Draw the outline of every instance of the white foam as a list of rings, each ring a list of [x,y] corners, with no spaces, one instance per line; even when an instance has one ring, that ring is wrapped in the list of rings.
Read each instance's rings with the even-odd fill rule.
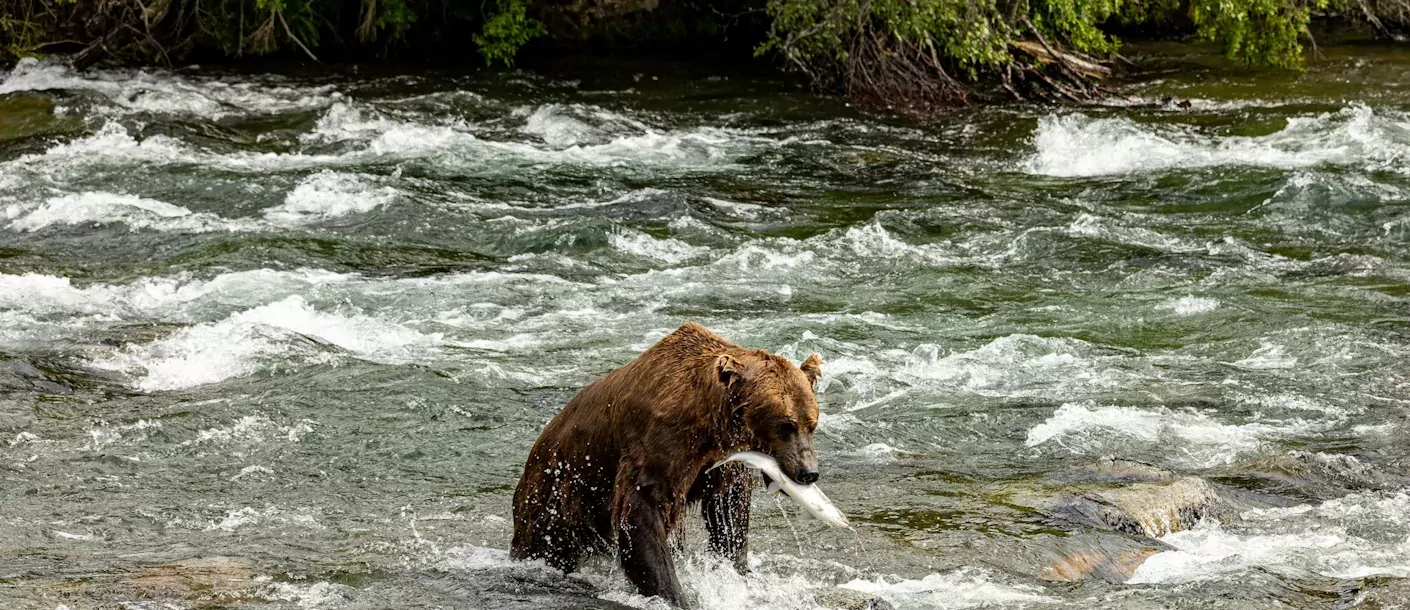
[[[250,223],[227,220],[209,213],[194,213],[183,207],[156,200],[131,195],[102,192],[86,192],[50,198],[35,208],[26,210],[19,204],[12,204],[0,212],[4,217],[13,218],[7,228],[18,231],[35,231],[56,225],[66,225],[124,223],[131,229],[152,229],[164,231],[199,233],[221,230],[232,231],[256,230],[258,226]]]
[[[1287,355],[1285,347],[1266,341],[1248,357],[1230,364],[1244,369],[1259,370],[1291,369],[1296,366],[1298,360],[1295,356]]]
[[[545,143],[554,148],[564,148],[596,140],[602,136],[602,132],[591,125],[568,114],[560,104],[546,104],[536,108],[528,117],[522,129],[525,133],[541,137]]]
[[[142,439],[146,438],[145,430],[162,427],[162,423],[157,420],[140,420],[132,424],[117,426],[105,426],[93,429],[88,432],[91,438],[90,449],[95,451],[103,449],[126,437],[130,442],[134,436],[126,433],[133,432],[140,432],[136,436]]]
[[[1192,411],[1173,411],[1164,408],[1146,409],[1098,405],[1094,402],[1064,403],[1045,421],[1029,430],[1025,445],[1033,447],[1051,442],[1079,454],[1103,454],[1118,448],[1129,448],[1132,441],[1173,452],[1170,459],[1187,467],[1204,468],[1231,463],[1241,454],[1260,450],[1264,445],[1264,439],[1289,437],[1310,434],[1337,422],[1314,423],[1298,419],[1281,421],[1269,420],[1236,425],[1222,423],[1203,413]]]
[[[1094,390],[1117,387],[1132,380],[1134,376],[1110,365],[1115,363],[1113,357],[1097,357],[1093,346],[1079,340],[1067,338],[1045,338],[1021,333],[997,338],[974,350],[942,355],[941,347],[931,344],[918,345],[898,370],[901,379],[922,384],[942,384],[960,392],[994,397],[1063,396],[1074,397]]]
[[[78,534],[56,530],[52,530],[54,536],[61,539],[81,541],[91,541],[97,539],[97,536],[90,533],[84,534]]]
[[[1169,252],[1186,253],[1208,250],[1207,244],[1197,243],[1190,243],[1174,237],[1168,236],[1147,228],[1124,226],[1109,219],[1086,213],[1080,213],[1066,229],[1067,234],[1076,237],[1090,237],[1116,243],[1148,248]]]
[[[218,522],[212,521],[204,528],[206,531],[219,530],[230,532],[242,527],[263,523],[273,523],[281,525],[293,525],[313,529],[325,529],[308,510],[288,511],[275,506],[269,506],[262,510],[246,507],[230,511]]]
[[[1232,398],[1243,404],[1250,405],[1265,409],[1287,409],[1318,412],[1337,417],[1344,417],[1352,412],[1359,413],[1365,410],[1364,405],[1354,404],[1343,406],[1329,404],[1323,400],[1304,395],[1289,393],[1275,393],[1261,392],[1250,394],[1240,392],[1232,394]]]
[[[208,444],[224,444],[228,443],[257,444],[273,440],[282,440],[292,443],[299,442],[303,435],[312,431],[312,422],[308,420],[301,421],[289,426],[281,426],[263,415],[247,415],[239,418],[228,426],[214,427],[198,431],[195,438],[181,442],[178,446],[187,447]],[[260,466],[245,468],[236,478],[254,472],[260,472]]]
[[[0,165],[0,174],[24,171],[55,177],[75,178],[95,167],[138,164],[187,164],[219,168],[235,172],[258,172],[332,167],[377,161],[421,159],[454,171],[502,173],[524,166],[584,165],[618,167],[671,166],[703,170],[724,168],[747,150],[780,144],[775,140],[724,129],[706,127],[666,132],[650,131],[615,136],[598,144],[576,144],[559,149],[542,147],[522,142],[483,139],[476,133],[481,129],[454,118],[430,124],[400,120],[350,102],[340,101],[333,103],[311,132],[300,136],[308,144],[342,144],[338,153],[263,153],[247,152],[217,153],[193,148],[162,134],[138,140],[119,122],[109,121],[94,134],[54,146],[42,153],[28,154]]]
[[[1286,106],[1311,104],[1320,101],[1310,98],[1286,98],[1272,99],[1252,98],[1230,99],[1205,99],[1194,97],[1177,98],[1163,95],[1152,97],[1136,95],[1124,98],[1112,97],[1095,102],[1099,105],[1123,108],[1159,106],[1159,109],[1184,114],[1194,111],[1220,111],[1241,110],[1253,108],[1277,108]],[[1160,79],[1147,84],[1152,85],[1163,84]]]
[[[880,463],[885,463],[897,461],[896,455],[899,450],[897,448],[887,444],[878,442],[869,444],[858,449],[855,453],[870,461]]]
[[[468,570],[479,570],[511,567],[522,565],[541,566],[543,562],[519,562],[510,559],[507,550],[496,548],[469,546],[467,547],[453,547],[439,553],[436,564],[443,569]]]
[[[817,260],[817,255],[811,251],[780,251],[762,247],[753,243],[748,243],[716,260],[713,264],[717,266],[726,266],[735,268],[742,272],[779,271],[788,271],[809,266]]]
[[[890,577],[852,580],[841,587],[878,595],[899,608],[921,608],[945,610],[998,606],[1021,607],[1032,604],[1054,603],[1058,600],[1045,594],[1041,588],[1029,585],[1007,585],[995,582],[987,571],[978,568],[966,567],[949,573],[928,575],[918,580]]]
[[[636,133],[652,133],[657,131],[647,124],[624,115],[593,105],[549,103],[536,107],[531,111],[524,109],[516,110],[515,115],[527,115],[522,132],[540,137],[549,147],[561,149],[573,146],[603,143],[615,135],[628,135]]]
[[[108,121],[93,134],[58,144],[41,153],[24,155],[0,164],[0,174],[24,172],[38,175],[38,179],[64,182],[82,179],[95,168],[121,167],[131,165],[189,165],[211,167],[238,172],[286,171],[295,169],[355,163],[377,153],[358,150],[344,155],[325,154],[315,155],[292,153],[261,153],[241,152],[222,154],[192,148],[173,138],[163,135],[149,136],[139,141],[118,121]]]
[[[434,161],[461,168],[468,163],[481,170],[502,162],[622,166],[627,165],[688,165],[702,168],[729,163],[741,148],[774,141],[716,128],[661,132],[640,125],[631,133],[616,135],[598,143],[577,143],[566,145],[569,136],[555,131],[563,148],[544,148],[521,142],[483,139],[477,135],[477,127],[456,121],[432,125],[402,121],[347,102],[338,102],[319,120],[313,132],[302,137],[309,142],[365,142],[363,149],[335,159],[339,161],[387,156],[415,158],[435,154]]]
[[[949,266],[961,259],[938,244],[911,244],[897,237],[879,223],[869,223],[864,225],[838,229],[804,240],[785,238],[769,238],[748,241],[712,262],[712,266],[735,268],[744,272],[782,272],[778,275],[793,278],[796,270],[808,270],[831,276],[839,273],[854,274],[858,268],[854,259],[885,259],[929,266]]]
[[[0,95],[14,92],[59,90],[92,92],[102,96],[108,105],[96,111],[109,114],[141,112],[157,114],[192,115],[208,119],[215,119],[231,115],[277,113],[320,107],[341,96],[330,86],[293,88],[259,83],[207,78],[195,80],[174,73],[127,70],[90,70],[80,73],[58,62],[44,62],[27,58],[21,59],[0,84]]]
[[[658,239],[639,231],[629,230],[619,230],[610,234],[609,241],[615,249],[626,253],[653,259],[669,264],[679,264],[702,256],[711,250],[706,247],[695,246],[673,238]]]
[[[201,162],[201,156],[188,150],[178,140],[162,135],[152,136],[140,141],[133,137],[124,126],[115,121],[108,121],[93,134],[55,145],[41,153],[22,156],[4,165],[15,167],[27,167],[40,169],[48,173],[67,171],[77,175],[84,171],[85,166],[97,163],[115,165],[135,163],[157,163],[172,164],[186,162]]]
[[[18,433],[13,439],[9,441],[8,446],[13,447],[19,444],[37,443],[45,441],[40,437],[32,432],[24,431]]]
[[[1156,309],[1171,311],[1179,316],[1192,316],[1211,312],[1219,308],[1220,302],[1215,299],[1187,295],[1183,297],[1159,304]]]
[[[83,288],[75,287],[70,278],[30,273],[19,275],[0,274],[0,308],[44,314],[65,313],[96,314],[115,319],[177,314],[186,307],[199,301],[208,300],[239,304],[257,304],[322,285],[351,281],[356,276],[312,269],[289,271],[260,269],[221,274],[205,281],[185,276],[144,278],[129,284],[96,283]]]
[[[450,152],[459,149],[473,148],[480,145],[469,124],[454,120],[442,124],[421,124],[394,119],[369,108],[349,102],[339,102],[331,105],[317,122],[313,131],[299,137],[306,142],[325,143],[349,141],[364,142],[365,148],[352,154],[351,158],[388,156],[413,157],[436,151]]]
[[[773,208],[755,204],[744,203],[709,197],[703,197],[703,200],[718,209],[722,210],[731,215],[748,220],[756,220],[766,216],[775,216],[779,217],[787,215],[787,209]]]
[[[750,553],[748,573],[740,574],[730,565],[712,556],[690,555],[676,562],[677,573],[690,606],[704,610],[817,610],[819,598],[833,588],[835,582],[848,581],[839,586],[884,598],[900,610],[926,608],[961,609],[1001,605],[1019,607],[1036,603],[1055,602],[1041,588],[1031,585],[999,583],[990,572],[974,567],[943,574],[932,574],[916,581],[892,575],[860,579],[861,571],[836,562],[780,555]],[[479,547],[456,547],[445,550],[432,549],[435,565],[446,570],[475,571],[523,570],[528,575],[556,575],[540,561],[525,562],[511,560],[503,549]],[[658,598],[643,598],[608,559],[588,562],[573,578],[591,583],[600,590],[597,597],[644,610],[663,610],[670,607]]]
[[[643,134],[617,137],[606,143],[594,145],[574,145],[558,151],[548,151],[514,143],[488,142],[492,148],[521,155],[532,160],[590,165],[619,166],[641,164],[664,165],[686,165],[701,168],[726,165],[737,156],[737,148],[748,143],[744,137],[714,128],[700,128],[692,131],[665,133],[652,132]]]
[[[296,347],[299,337],[312,337],[344,349],[360,357],[380,362],[402,362],[409,359],[413,348],[434,346],[442,342],[440,334],[426,335],[400,325],[359,314],[344,315],[317,311],[298,295],[234,314],[220,322],[198,324],[184,328],[168,337],[150,343],[130,345],[108,356],[89,361],[94,366],[136,375],[135,387],[145,391],[181,389],[254,374],[266,359],[301,355],[305,361],[325,361],[330,355],[312,347]]]
[[[337,608],[352,599],[357,589],[345,585],[327,582],[317,582],[310,584],[275,582],[268,585],[269,591],[264,595],[269,599],[294,602],[299,608],[313,610],[324,608]]]
[[[257,465],[251,465],[243,468],[235,475],[228,480],[233,481],[237,481],[248,476],[261,475],[273,475],[274,471],[268,467]]]
[[[1188,128],[1147,126],[1126,118],[1092,118],[1079,113],[1042,116],[1034,139],[1035,153],[1023,166],[1029,172],[1060,177],[1089,176],[1170,169],[1230,165],[1294,168],[1326,164],[1358,164],[1370,167],[1386,166],[1410,151],[1410,132],[1400,114],[1389,110],[1374,111],[1365,105],[1353,105],[1334,113],[1290,118],[1283,130],[1264,136],[1207,136]]]
[[[1321,504],[1247,511],[1232,523],[1205,522],[1193,529],[1164,536],[1160,540],[1176,548],[1149,557],[1132,575],[1131,583],[1178,583],[1223,578],[1234,578],[1253,569],[1304,570],[1334,578],[1360,578],[1376,575],[1410,577],[1410,496],[1404,492],[1353,494]]]
[[[913,245],[895,237],[879,223],[873,222],[860,226],[852,226],[831,235],[829,247],[839,245],[849,249],[857,256],[869,259],[881,258],[886,259],[911,258],[933,264],[944,264],[953,263],[956,259],[950,254],[933,245]]]
[[[286,197],[282,205],[264,211],[264,218],[273,223],[286,226],[301,226],[353,214],[361,214],[389,204],[398,196],[397,191],[391,187],[377,186],[365,177],[353,174],[324,170],[304,178]]]
[[[73,287],[69,278],[32,273],[20,275],[0,274],[0,309],[31,311],[99,312],[112,300],[112,296],[103,290],[90,291]]]
[[[808,561],[799,569],[765,564],[764,558],[772,564],[783,558],[771,556],[766,558],[751,554],[749,560],[750,570],[749,574],[740,574],[731,566],[710,558],[692,557],[677,562],[677,572],[686,596],[692,603],[692,607],[702,610],[735,610],[741,608],[756,610],[813,610],[818,607],[814,600],[818,592],[829,586],[818,579],[808,568],[817,569],[820,562]],[[609,589],[599,594],[600,598],[645,610],[664,610],[670,607],[658,598],[645,598],[623,579],[616,576],[599,585]]]

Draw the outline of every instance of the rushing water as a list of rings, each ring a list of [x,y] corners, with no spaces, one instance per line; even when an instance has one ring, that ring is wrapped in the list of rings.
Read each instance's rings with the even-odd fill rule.
[[[860,536],[798,519],[796,507],[756,494],[750,575],[741,576],[703,557],[696,517],[679,563],[697,608],[812,608],[861,591],[903,608],[1345,607],[1376,577],[1410,577],[1410,370],[1410,56],[1373,49],[1334,50],[1307,75],[1206,72],[1201,56],[1150,60],[1129,101],[1081,108],[1015,106],[958,111],[924,124],[863,114],[780,81],[673,64],[629,63],[480,75],[244,75],[211,70],[75,72],[26,61],[0,82],[0,607],[506,608],[649,606],[605,560],[569,577],[508,559],[510,496],[532,439],[574,391],[687,320],[792,358],[822,354],[821,485],[851,518]]]

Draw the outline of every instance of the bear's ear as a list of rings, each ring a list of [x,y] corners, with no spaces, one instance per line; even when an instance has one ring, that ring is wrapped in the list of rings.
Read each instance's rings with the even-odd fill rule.
[[[815,385],[821,376],[821,366],[823,363],[821,357],[816,353],[812,353],[800,366],[800,368],[808,379],[811,385]]]
[[[716,360],[716,368],[719,381],[725,386],[729,386],[743,374],[743,366],[734,358],[727,354],[722,354]]]
[[[722,354],[716,360],[715,364],[719,381],[724,385],[728,387],[737,381],[747,380],[752,376],[752,372],[745,363],[728,354]]]

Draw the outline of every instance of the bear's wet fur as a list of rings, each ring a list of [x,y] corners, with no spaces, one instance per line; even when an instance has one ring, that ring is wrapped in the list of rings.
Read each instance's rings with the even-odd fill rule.
[[[781,356],[737,346],[696,323],[687,323],[629,362],[584,388],[547,424],[531,451],[514,497],[514,532],[510,555],[517,559],[539,559],[564,572],[574,571],[585,556],[615,552],[626,574],[644,596],[658,595],[679,606],[683,601],[668,543],[689,505],[699,502],[709,536],[709,549],[734,562],[741,571],[745,566],[752,476],[737,462],[710,471],[710,467],[730,453],[751,449],[773,454],[788,475],[807,480],[817,478],[817,463],[811,442],[819,415],[813,387],[820,375],[821,359],[814,353],[798,367]]]

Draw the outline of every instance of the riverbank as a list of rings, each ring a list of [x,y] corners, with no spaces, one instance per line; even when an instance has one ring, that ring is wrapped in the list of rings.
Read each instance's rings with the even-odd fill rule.
[[[249,62],[272,57],[322,64],[376,60],[509,66],[525,58],[581,52],[709,53],[713,59],[793,71],[815,88],[872,108],[913,114],[984,101],[1086,101],[1107,97],[1109,81],[1130,65],[1120,39],[1206,41],[1220,46],[1232,69],[1297,70],[1319,55],[1317,37],[1402,39],[1409,14],[1398,3],[1361,0],[1190,1],[1161,3],[1085,0],[1011,0],[995,3],[961,0],[886,1],[857,4],[836,0],[596,0],[590,3],[561,0],[444,0],[413,4],[403,0],[162,0],[157,2],[80,0],[14,0],[9,14],[0,19],[0,60],[14,61],[23,56],[59,55],[80,69],[95,65],[176,67],[190,63]]]

